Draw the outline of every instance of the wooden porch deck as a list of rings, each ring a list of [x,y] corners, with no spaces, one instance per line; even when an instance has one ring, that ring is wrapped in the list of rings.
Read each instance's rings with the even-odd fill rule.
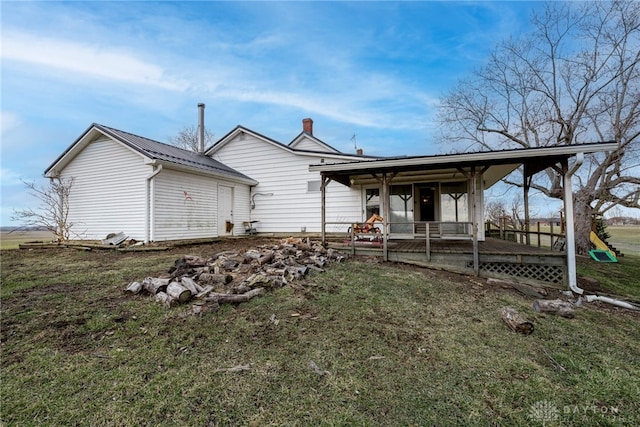
[[[512,279],[516,278],[520,281],[562,287],[567,283],[566,253],[487,237],[485,241],[478,242],[479,267],[479,276]],[[428,253],[425,238],[412,240],[389,240],[388,245],[388,260],[413,264],[468,274],[474,274],[473,263],[473,244],[471,240],[440,239],[431,239]],[[381,244],[363,242],[357,243],[352,247],[350,243],[343,243],[332,242],[330,246],[349,251],[354,255],[384,256],[383,248]]]

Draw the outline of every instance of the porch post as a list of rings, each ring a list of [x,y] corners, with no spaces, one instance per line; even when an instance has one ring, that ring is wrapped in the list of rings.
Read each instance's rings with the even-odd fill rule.
[[[531,245],[530,234],[530,227],[529,204],[529,193],[531,181],[531,176],[528,176],[526,172],[526,166],[524,169],[523,176],[524,180],[523,184],[524,196],[524,215],[525,241],[526,245]]]
[[[321,240],[323,245],[326,244],[326,187],[330,181],[323,173],[321,176]]]
[[[382,180],[382,186],[381,190],[382,196],[382,206],[383,214],[382,212],[384,233],[383,238],[383,260],[388,262],[388,248],[389,226],[390,201],[390,197],[389,184],[390,178],[387,173],[383,173]]]
[[[477,277],[479,274],[479,264],[478,241],[478,235],[477,202],[477,176],[476,167],[472,165],[471,170],[471,180],[472,184],[471,189],[472,207],[471,205],[472,210],[473,248],[473,263],[474,273]]]

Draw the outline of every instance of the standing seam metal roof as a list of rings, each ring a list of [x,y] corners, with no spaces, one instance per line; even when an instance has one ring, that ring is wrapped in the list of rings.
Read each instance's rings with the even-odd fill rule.
[[[106,126],[94,123],[93,126],[110,136],[152,159],[164,161],[201,170],[254,181],[253,179],[237,171],[206,155],[197,153],[177,147]]]

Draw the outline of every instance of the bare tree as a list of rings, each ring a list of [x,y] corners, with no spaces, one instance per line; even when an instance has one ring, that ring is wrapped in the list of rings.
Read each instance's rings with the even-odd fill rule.
[[[41,204],[37,211],[30,208],[19,210],[15,210],[11,218],[13,220],[20,221],[24,227],[43,227],[54,234],[57,241],[65,241],[69,240],[73,223],[69,222],[68,218],[69,212],[69,198],[74,179],[72,178],[51,178],[49,182],[48,186],[37,187],[34,182],[21,181],[28,187],[30,194],[40,200]]]
[[[640,208],[640,3],[631,1],[548,3],[542,13],[532,15],[534,30],[520,38],[506,40],[495,48],[485,66],[455,88],[440,101],[439,118],[444,130],[442,141],[456,146],[478,150],[577,144],[600,141],[615,141],[619,145],[615,151],[588,156],[578,176],[574,197],[577,251],[582,254],[589,249],[589,234],[593,214],[601,215],[616,206]],[[550,197],[562,198],[560,171],[549,169],[536,176],[530,187]],[[523,186],[522,182],[507,181],[510,185]]]
[[[524,210],[521,199],[517,197],[514,197],[510,206],[507,206],[504,201],[498,201],[488,202],[485,208],[485,216],[488,221],[516,230],[524,231],[526,226],[524,215]]]
[[[199,152],[198,130],[197,126],[191,125],[193,126],[186,126],[181,130],[179,131],[177,135],[169,138],[169,143],[174,146],[195,152]],[[212,144],[214,138],[214,134],[210,132],[205,128],[204,135],[204,143],[205,147]]]

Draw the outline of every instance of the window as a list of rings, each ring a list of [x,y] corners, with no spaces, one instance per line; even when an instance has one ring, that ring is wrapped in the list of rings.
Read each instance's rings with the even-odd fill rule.
[[[390,188],[390,211],[391,232],[396,233],[412,233],[413,227],[413,190],[412,185],[392,185]]]
[[[365,212],[367,219],[374,214],[380,214],[380,193],[379,188],[369,188],[365,190],[366,209]]]
[[[321,190],[321,181],[317,180],[319,181],[307,181],[308,188],[307,191],[308,193],[315,192],[320,192]]]
[[[443,183],[441,186],[441,215],[442,221],[447,221],[464,222],[468,221],[468,197],[467,182],[455,182],[451,183]]]

